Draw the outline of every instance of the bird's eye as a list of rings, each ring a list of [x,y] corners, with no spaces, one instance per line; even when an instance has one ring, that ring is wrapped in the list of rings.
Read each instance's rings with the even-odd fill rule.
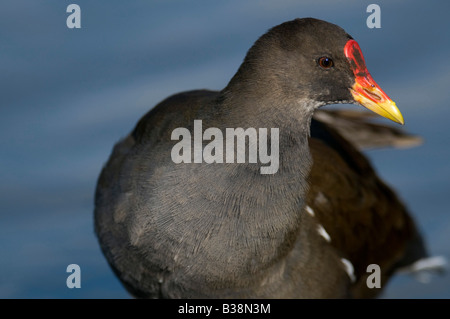
[[[334,66],[334,63],[332,59],[328,57],[320,57],[318,60],[318,62],[319,66],[325,69],[328,69]]]

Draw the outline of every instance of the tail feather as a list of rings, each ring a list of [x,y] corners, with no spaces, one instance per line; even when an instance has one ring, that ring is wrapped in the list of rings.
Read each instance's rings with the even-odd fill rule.
[[[322,109],[316,111],[314,115],[315,119],[331,126],[339,132],[342,136],[350,141],[354,145],[361,150],[386,147],[405,148],[414,147],[424,143],[421,137],[407,133],[398,126],[393,126],[375,122],[374,119],[378,116],[371,112],[342,109],[332,110]]]
[[[448,264],[447,259],[443,256],[434,256],[420,259],[409,265],[398,269],[398,273],[407,273],[411,275],[418,281],[424,283],[429,283],[431,280],[433,274],[439,274],[441,275],[447,272]]]

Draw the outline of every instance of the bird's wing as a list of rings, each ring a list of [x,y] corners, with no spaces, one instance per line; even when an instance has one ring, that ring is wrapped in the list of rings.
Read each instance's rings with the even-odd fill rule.
[[[309,176],[310,188],[307,198],[307,204],[314,213],[314,217],[329,237],[329,244],[333,246],[343,258],[353,266],[355,280],[353,291],[355,297],[367,297],[376,295],[377,290],[367,288],[366,282],[368,265],[377,264],[381,267],[382,280],[384,284],[396,267],[405,261],[412,262],[426,256],[424,245],[411,217],[405,207],[392,190],[377,177],[368,160],[350,143],[343,138],[337,131],[326,124],[313,120],[311,126],[310,148],[313,159],[313,165]]]

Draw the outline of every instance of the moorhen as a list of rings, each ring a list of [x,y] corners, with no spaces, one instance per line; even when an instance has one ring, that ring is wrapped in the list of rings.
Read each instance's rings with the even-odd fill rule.
[[[368,287],[366,280],[370,274],[366,267],[376,264],[381,271],[381,288],[395,271],[427,256],[421,236],[407,210],[395,194],[377,175],[369,162],[350,138],[344,138],[345,127],[333,127],[333,113],[328,111],[329,121],[312,118],[316,109],[327,104],[356,103],[401,125],[405,122],[395,104],[374,81],[367,69],[358,43],[340,27],[318,19],[304,18],[282,23],[261,36],[249,50],[237,72],[222,91],[199,90],[179,93],[169,97],[150,110],[137,124],[133,131],[116,145],[98,180],[95,202],[95,229],[103,252],[115,273],[131,294],[143,298],[345,298],[376,297],[382,289]],[[240,161],[229,152],[239,151],[238,142],[228,148],[222,140],[229,130],[243,128],[246,153]],[[268,145],[254,143],[252,132],[265,139]],[[250,160],[253,149],[266,157]],[[184,139],[190,132],[194,141]]]

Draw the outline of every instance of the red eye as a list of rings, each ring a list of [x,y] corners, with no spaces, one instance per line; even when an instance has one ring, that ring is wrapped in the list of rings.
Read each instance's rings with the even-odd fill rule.
[[[328,69],[334,66],[334,63],[332,59],[328,57],[322,57],[318,59],[318,62],[319,66],[325,69]]]

